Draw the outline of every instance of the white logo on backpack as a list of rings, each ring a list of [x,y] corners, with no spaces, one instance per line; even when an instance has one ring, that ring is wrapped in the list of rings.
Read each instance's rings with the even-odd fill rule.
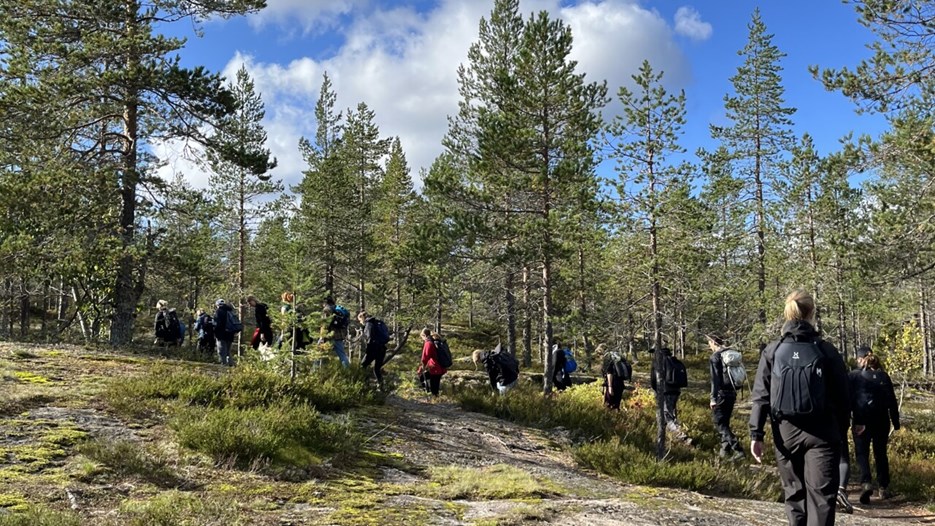
[[[721,353],[721,361],[728,378],[735,390],[742,386],[746,380],[747,376],[742,361],[742,354],[738,351],[731,349],[724,349]]]

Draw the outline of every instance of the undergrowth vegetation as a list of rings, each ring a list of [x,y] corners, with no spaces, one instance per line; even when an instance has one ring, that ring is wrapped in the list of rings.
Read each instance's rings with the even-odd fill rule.
[[[598,383],[577,385],[551,397],[543,397],[537,386],[524,385],[503,397],[493,396],[487,388],[463,388],[455,391],[455,396],[463,408],[492,415],[522,424],[547,429],[562,428],[571,433],[574,443],[574,455],[582,464],[629,483],[683,488],[712,494],[773,500],[779,496],[779,481],[771,470],[750,470],[746,464],[735,464],[720,460],[716,454],[720,439],[713,429],[706,394],[684,393],[679,404],[679,416],[683,429],[692,440],[691,446],[669,437],[669,453],[664,463],[655,460],[655,401],[651,390],[639,386],[627,392],[619,412],[606,410],[602,405],[601,388]],[[745,427],[737,417],[732,428],[741,437]]]
[[[232,463],[242,467],[253,466],[262,463],[307,467],[319,464],[323,456],[348,448],[360,439],[346,420],[324,417],[322,413],[382,402],[381,396],[368,387],[366,373],[358,368],[324,367],[291,382],[289,377],[259,367],[249,366],[238,367],[226,374],[218,374],[208,370],[184,370],[161,365],[145,375],[113,381],[103,393],[103,399],[114,412],[130,420],[143,418],[164,421],[175,432],[179,445],[207,454],[220,463]]]

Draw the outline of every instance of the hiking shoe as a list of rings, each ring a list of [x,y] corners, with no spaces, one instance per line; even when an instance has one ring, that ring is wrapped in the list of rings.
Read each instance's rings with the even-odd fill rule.
[[[873,492],[873,486],[869,483],[864,483],[862,486],[862,490],[859,499],[860,503],[865,505],[870,503],[870,498]]]
[[[854,509],[852,505],[849,501],[845,488],[839,488],[837,495],[837,502],[839,506],[844,513],[851,514],[853,513]]]
[[[878,495],[881,500],[884,500],[889,499],[893,497],[893,494],[886,488],[880,488],[878,492]]]

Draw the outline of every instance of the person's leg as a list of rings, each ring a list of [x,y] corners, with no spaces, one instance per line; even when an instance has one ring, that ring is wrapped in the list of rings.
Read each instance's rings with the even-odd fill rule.
[[[382,368],[386,353],[386,349],[384,346],[380,346],[380,348],[376,349],[373,360],[374,366],[374,374],[377,380],[378,388],[382,390],[384,385],[383,379]]]
[[[874,460],[876,467],[877,481],[882,494],[889,487],[890,481],[890,477],[887,448],[890,429],[888,423],[886,425],[873,427],[871,436]]]
[[[872,480],[870,463],[869,459],[871,443],[869,428],[865,428],[861,434],[853,434],[855,457],[860,470],[860,477],[859,481],[861,485],[860,503],[864,504],[869,504],[869,500],[872,493],[872,489],[871,480]]]
[[[349,367],[350,363],[348,358],[345,352],[345,344],[344,340],[332,340],[332,345],[333,351],[337,356],[344,367]]]
[[[806,526],[806,497],[804,467],[804,455],[798,451],[792,451],[785,447],[774,427],[775,451],[778,471],[783,490],[787,518],[790,526]]]
[[[840,452],[837,444],[812,444],[804,452],[804,469],[807,505],[807,525],[812,526],[832,526],[835,521],[835,507],[839,485],[838,466]]]
[[[848,514],[853,513],[853,506],[850,502],[846,490],[849,479],[850,470],[849,445],[845,434],[841,444],[841,451],[839,457],[838,467],[839,475],[839,484],[837,500],[843,511]]]
[[[729,409],[732,409],[733,401],[726,399],[721,399],[718,403],[712,410],[713,421],[715,429],[720,434],[720,454],[722,457],[730,454],[733,449],[733,444],[736,439],[729,430],[730,413]]]
[[[231,365],[230,356],[230,352],[231,342],[226,341],[218,338],[217,343],[217,348],[219,356],[220,362],[223,365]]]
[[[429,374],[428,376],[430,385],[430,391],[433,396],[438,396],[440,391],[440,383],[442,375]]]

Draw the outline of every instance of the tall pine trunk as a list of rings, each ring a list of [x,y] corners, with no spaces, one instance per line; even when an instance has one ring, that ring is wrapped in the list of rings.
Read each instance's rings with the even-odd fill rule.
[[[532,306],[530,302],[530,272],[528,264],[523,266],[522,276],[523,284],[523,304],[524,314],[522,334],[523,344],[523,367],[530,367],[532,364]]]
[[[507,350],[511,356],[516,356],[516,318],[515,283],[515,273],[511,266],[507,271],[505,279],[505,302],[507,321]]]

